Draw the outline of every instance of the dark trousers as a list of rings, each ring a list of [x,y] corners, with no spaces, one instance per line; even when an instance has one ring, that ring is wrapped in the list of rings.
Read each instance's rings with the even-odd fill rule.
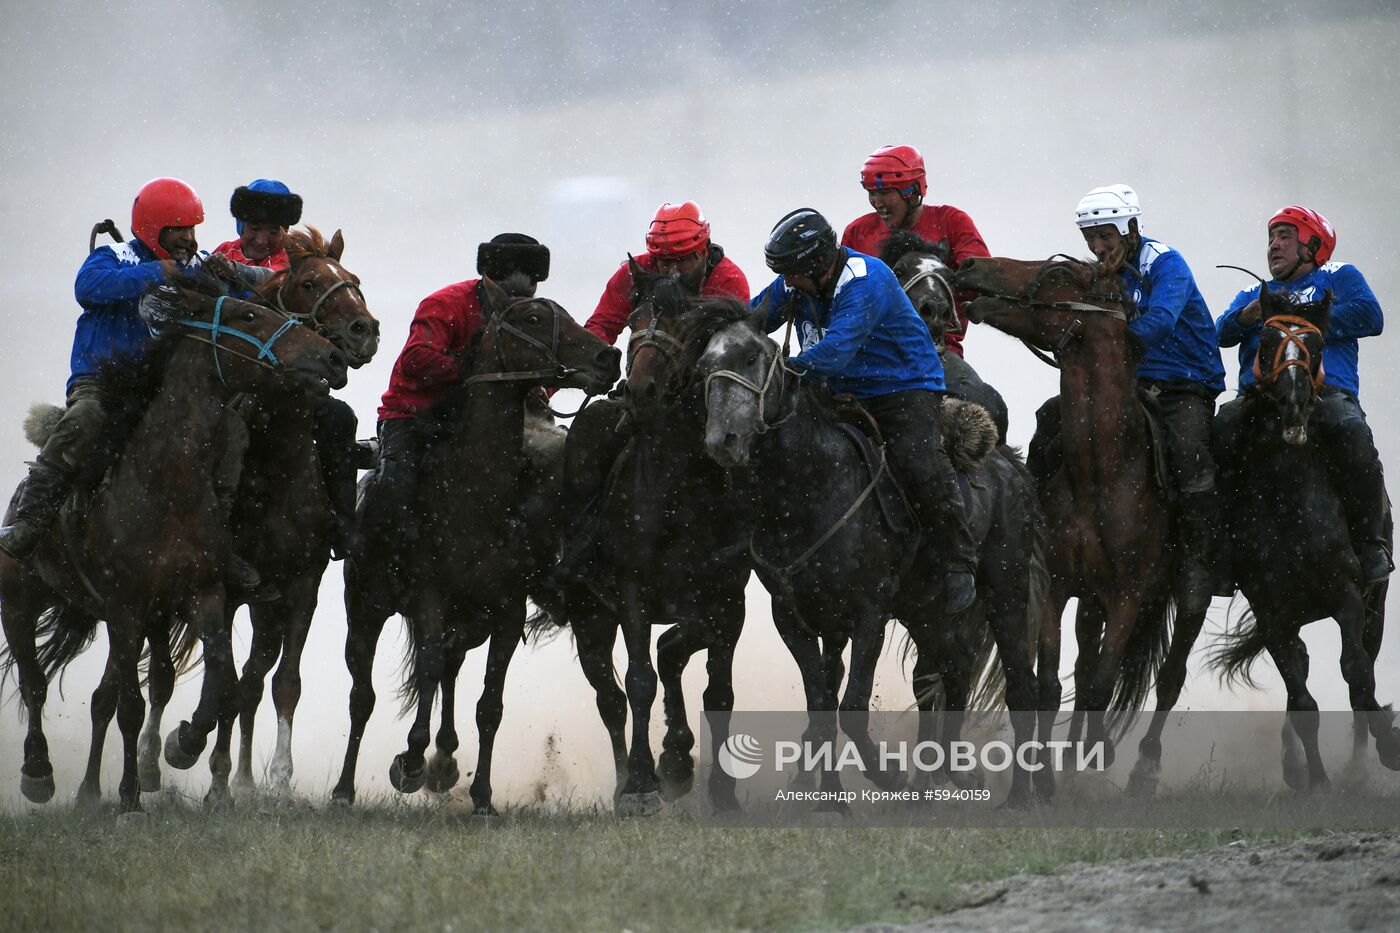
[[[1340,494],[1353,543],[1390,548],[1384,533],[1384,519],[1387,503],[1382,465],[1364,412],[1355,396],[1334,387],[1325,387],[1315,405],[1309,422],[1318,435],[1317,441],[1327,465],[1331,481]]]
[[[925,390],[913,390],[862,400],[862,404],[876,420],[885,441],[885,449],[891,469],[906,491],[927,537],[945,557],[948,571],[973,571],[977,562],[976,552],[963,511],[952,465],[943,446],[941,427],[942,394]]]
[[[984,382],[972,366],[956,354],[945,351],[941,354],[948,395],[976,403],[987,409],[997,427],[999,444],[1005,443],[1009,419],[1008,408],[1003,398],[995,388]]]

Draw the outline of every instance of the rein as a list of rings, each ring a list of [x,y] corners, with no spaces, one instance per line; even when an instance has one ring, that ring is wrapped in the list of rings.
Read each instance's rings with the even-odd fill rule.
[[[221,296],[215,302],[212,322],[205,322],[194,319],[178,319],[172,323],[195,330],[209,331],[210,337],[204,337],[197,334],[182,334],[187,338],[208,344],[212,347],[216,371],[222,384],[228,385],[222,370],[219,350],[227,352],[269,369],[277,369],[282,363],[272,351],[273,345],[291,329],[300,323],[295,316],[290,316],[265,342],[249,333],[221,324],[222,308],[227,296]],[[236,337],[253,345],[258,351],[256,357],[239,351],[236,346],[221,346],[217,340],[224,335]]]
[[[483,334],[483,339],[494,330],[514,337],[543,352],[552,364],[552,368],[536,370],[508,370],[469,376],[462,381],[466,384],[556,380],[565,379],[579,370],[564,367],[559,361],[560,324],[559,309],[551,307],[553,328],[550,344],[546,344],[506,321],[504,316],[517,308],[537,300],[546,299],[522,298],[513,302],[492,316]],[[548,410],[557,417],[573,417],[583,410],[594,396],[586,393],[584,401],[574,413],[562,413],[547,405]],[[497,362],[504,370],[505,364],[504,351],[499,340],[495,342]]]
[[[730,370],[716,370],[706,375],[703,387],[704,396],[708,398],[710,387],[713,380],[722,379],[733,382],[755,393],[758,399],[758,412],[759,426],[756,433],[763,434],[779,426],[791,417],[796,412],[791,412],[770,423],[766,415],[766,398],[776,373],[780,371],[798,376],[798,374],[786,366],[785,359],[787,355],[794,317],[789,315],[781,352],[774,354],[767,371],[764,382],[761,386],[740,373]]]
[[[902,283],[902,288],[906,295],[912,298],[912,291],[916,286],[929,279],[933,279],[938,282],[947,298],[953,314],[955,327],[958,323],[957,318],[957,302],[952,287],[944,276],[938,270],[930,269],[920,271],[911,276],[907,282]]]
[[[1304,318],[1292,315],[1275,315],[1264,322],[1264,326],[1280,333],[1282,340],[1275,350],[1270,370],[1266,377],[1262,372],[1260,354],[1256,352],[1252,374],[1259,383],[1273,383],[1291,367],[1302,367],[1307,375],[1314,395],[1321,391],[1325,376],[1324,368],[1320,364],[1315,374],[1312,370],[1312,354],[1304,340],[1304,336],[1313,335],[1322,338],[1322,333],[1318,327]],[[1296,358],[1284,358],[1290,346],[1296,347],[1300,355]]]

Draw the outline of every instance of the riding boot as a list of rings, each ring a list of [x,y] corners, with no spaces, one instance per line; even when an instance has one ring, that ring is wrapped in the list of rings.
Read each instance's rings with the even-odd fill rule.
[[[545,586],[552,589],[560,589],[583,582],[593,569],[597,535],[600,522],[600,500],[596,497],[589,501],[564,533],[559,561],[549,570],[545,578]]]
[[[1043,489],[1053,474],[1058,470],[1062,456],[1060,437],[1061,417],[1059,396],[1055,396],[1045,402],[1036,413],[1036,428],[1027,450],[1026,466],[1036,483],[1038,489]]]
[[[1317,430],[1331,479],[1341,499],[1351,542],[1360,564],[1363,583],[1369,585],[1384,581],[1394,569],[1389,542],[1385,532],[1385,520],[1389,507],[1382,466],[1363,412],[1354,396],[1338,391],[1324,393],[1314,408],[1312,424]]]
[[[61,504],[71,488],[71,474],[40,459],[32,462],[28,476],[21,486],[11,520],[0,528],[0,549],[16,560],[24,561],[31,555],[55,519]]]
[[[1215,542],[1221,536],[1217,534],[1217,515],[1216,494],[1214,490],[1184,494],[1181,501],[1180,528],[1177,541],[1183,555],[1179,565],[1179,609],[1184,613],[1203,611],[1209,606],[1216,582],[1211,568],[1219,561],[1211,552],[1216,551]]]
[[[1388,503],[1382,481],[1379,493],[1376,488],[1378,484],[1363,469],[1352,469],[1340,477],[1344,485],[1341,496],[1351,541],[1360,564],[1363,584],[1370,585],[1385,581],[1395,568],[1389,545],[1384,533],[1384,513]]]
[[[358,461],[363,457],[356,438],[357,420],[351,408],[345,402],[327,396],[319,401],[313,411],[313,433],[324,483],[336,518],[331,531],[331,549],[334,559],[343,559],[360,548],[355,517]]]
[[[256,568],[231,547],[224,575],[226,587],[237,591],[238,598],[250,604],[274,601],[280,597],[280,591],[272,584],[263,582]],[[222,526],[232,534],[231,523],[234,500],[232,492],[216,491],[219,519]]]

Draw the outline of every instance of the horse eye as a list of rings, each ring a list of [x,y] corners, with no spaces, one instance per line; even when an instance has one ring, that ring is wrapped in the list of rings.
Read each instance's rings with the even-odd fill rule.
[[[757,365],[759,362],[759,356],[756,354],[749,356],[748,362],[749,365]]]
[[[542,319],[540,314],[536,312],[532,312],[527,317],[527,323],[532,325],[539,324]]]
[[[307,290],[313,290],[315,287],[315,283],[308,279],[302,283],[302,287]]]
[[[250,309],[244,313],[243,318],[246,323],[254,323],[257,319],[257,313],[253,310]]]

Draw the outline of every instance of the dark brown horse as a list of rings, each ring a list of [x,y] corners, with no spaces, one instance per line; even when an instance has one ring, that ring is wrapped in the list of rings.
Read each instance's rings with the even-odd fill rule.
[[[223,566],[230,542],[213,493],[211,474],[221,452],[226,401],[236,392],[318,395],[345,382],[345,358],[326,340],[282,314],[256,305],[181,289],[187,313],[172,321],[151,362],[137,372],[157,375],[137,380],[128,368],[111,367],[105,378],[115,405],[141,411],[120,458],[82,517],[62,515],[33,558],[24,564],[0,557],[0,604],[8,645],[5,664],[15,666],[29,719],[21,786],[27,798],[41,803],[53,796],[54,782],[41,720],[48,679],[84,650],[100,618],[106,620],[110,653],[103,679],[92,699],[93,743],[81,798],[98,798],[97,768],[107,727],[116,713],[125,748],[119,800],[124,811],[140,809],[137,761],[138,733],[145,713],[137,667],[143,643],[152,645],[153,668],[163,667],[171,655],[169,639],[176,618],[198,634],[207,671],[198,708],[181,730],[188,745],[201,745],[218,723],[233,721],[236,677],[224,606]],[[227,757],[211,759],[211,770],[226,779],[231,763]]]
[[[1113,711],[1112,723],[1100,715],[1088,716],[1089,741],[1106,741],[1110,758],[1113,751],[1105,727],[1126,725],[1128,712],[1140,709],[1157,672],[1157,709],[1170,711],[1184,683],[1187,657],[1204,620],[1205,609],[1178,617],[1172,631],[1177,579],[1172,515],[1167,496],[1155,480],[1148,414],[1138,401],[1135,358],[1127,327],[1128,311],[1117,276],[1097,264],[1062,258],[1040,261],[980,258],[966,261],[955,276],[955,285],[981,294],[967,309],[970,320],[991,325],[1054,357],[1060,369],[1063,460],[1040,492],[1049,527],[1050,596],[1039,656],[1041,738],[1048,738],[1062,696],[1059,678],[1060,622],[1067,599],[1078,596],[1074,734],[1079,734],[1085,713]],[[1158,736],[1151,731],[1141,742],[1133,789],[1151,790],[1162,753]],[[1037,781],[1053,779],[1048,769],[1037,773]]]
[[[617,379],[620,353],[578,325],[558,303],[542,298],[511,299],[494,281],[481,279],[485,324],[479,333],[470,376],[433,409],[437,435],[422,460],[416,507],[422,523],[409,562],[409,581],[384,580],[387,557],[373,554],[346,563],[347,661],[352,678],[350,735],[343,770],[332,796],[337,802],[352,803],[360,739],[374,704],[371,663],[385,619],[397,610],[404,615],[411,640],[401,696],[415,715],[406,751],[396,756],[390,769],[390,781],[399,792],[412,793],[427,784],[434,791],[446,791],[456,783],[455,684],[468,650],[489,640],[484,686],[477,710],[480,749],[470,793],[477,813],[492,814],[490,778],[495,735],[500,722],[505,674],[524,629],[531,548],[522,519],[525,469],[524,418],[527,397],[534,386],[576,387],[602,393]],[[441,692],[442,716],[432,762],[425,760],[433,703]],[[372,484],[364,491],[367,499],[376,493]]]
[[[1297,790],[1325,789],[1329,781],[1318,748],[1319,707],[1307,688],[1308,654],[1298,632],[1307,623],[1329,617],[1337,621],[1341,638],[1341,669],[1358,722],[1374,737],[1382,765],[1400,771],[1400,730],[1394,726],[1395,713],[1378,705],[1374,666],[1382,640],[1388,580],[1366,588],[1349,536],[1341,502],[1315,441],[1311,440],[1309,421],[1323,386],[1322,357],[1332,298],[1329,291],[1321,301],[1294,304],[1261,282],[1260,303],[1264,322],[1257,355],[1256,382],[1246,394],[1240,449],[1230,453],[1241,474],[1230,483],[1234,570],[1250,609],[1211,660],[1229,676],[1249,683],[1249,667],[1265,650],[1272,657],[1287,690],[1286,743],[1297,733],[1305,761],[1296,761],[1286,745],[1284,777]],[[1364,747],[1365,731],[1357,736]]]

